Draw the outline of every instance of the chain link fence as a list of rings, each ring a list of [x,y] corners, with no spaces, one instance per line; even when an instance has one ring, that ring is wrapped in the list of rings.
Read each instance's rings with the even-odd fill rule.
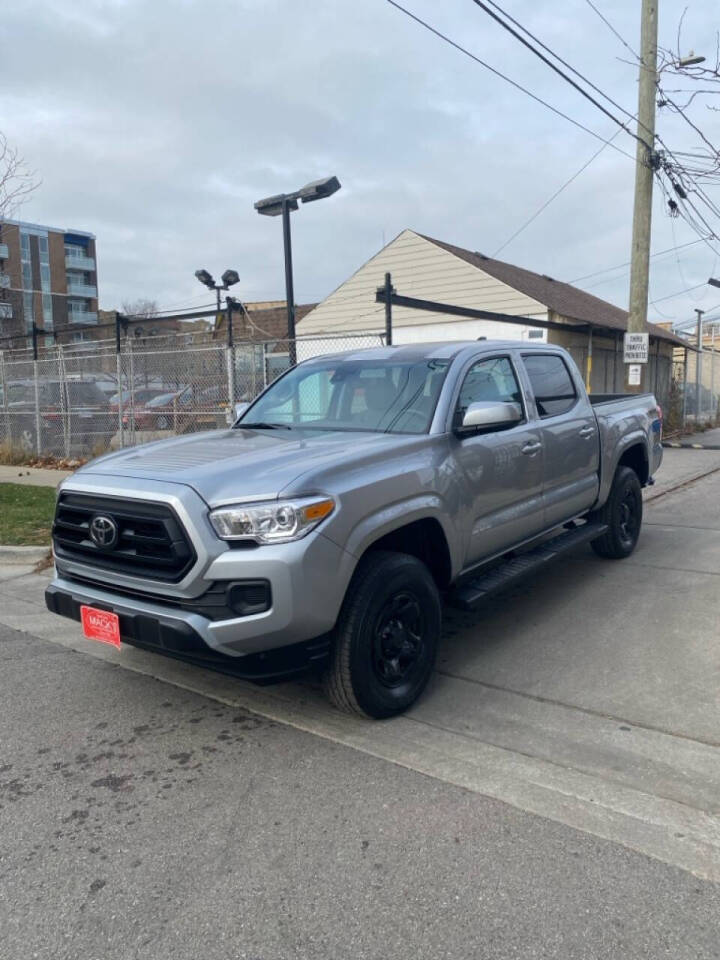
[[[173,332],[141,340],[132,338],[104,340],[60,346],[40,345],[35,360],[32,349],[0,352],[0,445],[5,459],[49,456],[83,460],[106,451],[169,436],[225,427],[233,420],[235,404],[250,401],[290,366],[290,342],[286,340],[237,341],[231,346],[208,333],[196,334]],[[700,424],[720,424],[720,351],[705,350],[701,355],[678,348],[672,358],[651,352],[646,382],[664,408],[666,432],[676,433]],[[320,355],[383,345],[384,334],[373,332],[355,335],[297,338],[296,353],[298,362]],[[620,346],[614,350],[595,348],[592,355],[591,388],[594,393],[623,392],[625,370]],[[568,348],[581,373],[587,371],[587,347],[575,346]]]
[[[290,366],[290,343],[286,340],[235,342],[231,347],[211,337],[182,334],[164,335],[143,341],[123,340],[118,351],[115,340],[39,348],[35,360],[31,349],[0,353],[0,443],[6,456],[11,455],[84,459],[115,449],[169,436],[225,427],[233,421],[235,404],[250,401]],[[321,355],[383,345],[381,333],[296,339],[297,361]]]
[[[720,425],[720,351],[706,348],[700,353],[688,350],[687,365],[687,379],[680,392],[680,400],[683,410],[683,416],[686,423],[700,425]]]

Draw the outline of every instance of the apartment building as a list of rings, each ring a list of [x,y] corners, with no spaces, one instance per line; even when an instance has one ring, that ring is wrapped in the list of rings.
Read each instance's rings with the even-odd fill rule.
[[[62,343],[92,338],[92,328],[98,324],[97,274],[95,238],[91,233],[10,220],[0,222],[0,337],[17,336],[31,332],[33,324]],[[13,345],[19,346],[23,341],[17,340]]]

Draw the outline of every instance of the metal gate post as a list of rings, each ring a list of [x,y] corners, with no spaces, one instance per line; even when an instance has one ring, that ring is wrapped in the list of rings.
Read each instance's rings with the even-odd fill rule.
[[[33,320],[32,332],[33,367],[34,377],[34,392],[36,440],[36,455],[41,456],[41,424],[40,415],[39,382],[38,347],[37,327]]]
[[[5,439],[9,446],[12,441],[12,437],[10,420],[8,402],[8,391],[5,367],[5,358],[4,351],[0,351],[0,385],[2,388],[3,413],[5,422]]]
[[[57,345],[56,350],[58,358],[58,370],[60,382],[60,399],[61,417],[63,428],[63,448],[65,457],[70,457],[70,415],[68,407],[69,395],[67,391],[67,381],[63,350],[62,345]]]
[[[392,285],[391,272],[386,272],[385,277],[384,290],[385,306],[385,345],[388,346],[392,345],[392,295],[394,292]]]
[[[233,423],[235,419],[234,411],[235,409],[235,349],[233,345],[229,345],[225,347],[226,355],[227,385],[229,403],[229,407],[227,419],[229,424]]]
[[[617,392],[617,378],[618,356],[619,351],[620,335],[618,334],[615,338],[614,345],[613,368],[613,392]]]
[[[122,367],[121,340],[121,326],[120,315],[116,313],[115,323],[116,327],[116,372],[118,391],[118,428],[120,448],[124,448],[123,400]]]
[[[129,432],[131,445],[134,445],[136,441],[135,433],[136,425],[134,397],[135,378],[134,369],[134,359],[133,342],[129,337],[126,341],[128,349],[129,361],[129,381],[128,385],[129,397]]]
[[[688,376],[688,349],[684,348],[684,365],[683,388],[683,398],[682,421],[682,427],[684,430],[686,426],[687,408],[687,398]]]
[[[713,423],[717,423],[717,415],[718,403],[715,397],[714,381],[715,369],[715,348],[714,344],[715,340],[715,325],[714,321],[711,330],[711,384],[710,388],[711,392],[711,401],[713,405],[713,409],[711,411]]]
[[[41,429],[40,408],[39,385],[39,367],[38,360],[34,359],[33,363],[34,383],[34,409],[35,415],[36,441],[35,445],[38,458],[41,454]]]
[[[229,402],[229,408],[227,418],[229,424],[234,423],[235,395],[235,353],[233,331],[233,308],[235,304],[233,297],[226,296],[227,323],[226,364],[227,380],[227,386]]]

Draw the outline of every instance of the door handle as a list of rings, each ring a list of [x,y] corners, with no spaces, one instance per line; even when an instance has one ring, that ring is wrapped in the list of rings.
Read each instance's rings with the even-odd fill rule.
[[[579,430],[579,435],[584,438],[589,438],[595,434],[595,428],[592,426],[588,426],[583,428]]]
[[[541,449],[542,445],[540,442],[528,442],[521,448],[521,452],[526,455],[531,455],[537,452]]]

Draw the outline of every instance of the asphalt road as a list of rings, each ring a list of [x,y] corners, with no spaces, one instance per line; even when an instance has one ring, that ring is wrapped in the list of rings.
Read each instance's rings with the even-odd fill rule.
[[[23,633],[0,626],[0,957],[12,960],[229,960],[449,958],[664,958],[696,960],[720,957],[720,887],[639,853],[351,749]]]

